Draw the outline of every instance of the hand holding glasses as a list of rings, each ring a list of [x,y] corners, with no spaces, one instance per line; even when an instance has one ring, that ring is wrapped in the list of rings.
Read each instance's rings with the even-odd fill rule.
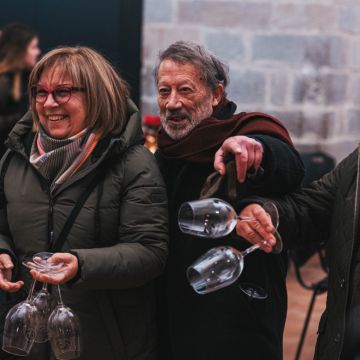
[[[244,264],[244,257],[250,253],[260,248],[260,244],[256,244],[241,252],[231,246],[222,246],[214,248],[210,250],[194,262],[187,270],[187,276],[190,284],[198,294],[206,294],[228,286],[236,281],[239,277],[243,270]],[[185,233],[197,236],[215,238],[226,236],[234,229],[238,220],[243,221],[254,221],[254,218],[246,218],[237,216],[236,212],[229,204],[222,200],[213,198],[188,202],[182,205],[179,211],[179,227]],[[258,286],[249,283],[239,284],[240,289],[246,294],[251,297],[259,299],[263,299],[267,297],[265,290]],[[264,210],[269,214],[276,229],[277,228],[279,219],[278,213],[276,207],[273,203],[269,202],[263,205]],[[274,234],[277,241],[272,253],[278,253],[282,251],[282,241],[279,233],[276,230]]]
[[[209,198],[201,200],[187,202],[182,204],[179,210],[178,219],[178,223],[181,231],[194,236],[210,238],[218,238],[223,237],[231,233],[234,229],[236,227],[237,221],[245,221],[249,222],[257,220],[250,217],[239,217],[232,206],[223,200],[215,198]],[[277,229],[279,222],[279,215],[276,207],[272,202],[268,202],[263,205],[264,209],[270,216],[275,229]],[[272,250],[272,253],[281,253],[283,246],[280,234],[275,230],[274,235],[276,239],[276,243]]]
[[[71,309],[65,306],[62,301],[59,284],[57,287],[59,299],[58,304],[54,310],[53,299],[47,288],[47,283],[44,283],[40,292],[34,297],[33,292],[36,281],[34,280],[28,297],[26,301],[15,306],[10,310],[5,320],[5,324],[3,342],[3,350],[16,355],[28,355],[34,342],[43,342],[50,340],[52,348],[58,360],[63,360],[74,359],[80,356],[80,325],[77,316],[73,313]],[[34,270],[51,275],[60,274],[63,270],[63,262],[53,263],[47,262],[53,254],[46,252],[36,253],[32,258],[24,260],[23,265]],[[23,307],[26,311],[19,312],[17,308]],[[29,334],[26,336],[21,336],[25,332]],[[25,330],[20,330],[26,326]]]

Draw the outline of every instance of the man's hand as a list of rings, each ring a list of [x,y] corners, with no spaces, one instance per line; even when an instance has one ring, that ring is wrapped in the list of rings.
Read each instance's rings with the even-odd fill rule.
[[[234,136],[226,139],[219,150],[215,153],[214,168],[222,175],[226,174],[226,169],[224,161],[224,157],[231,152],[235,155],[237,178],[240,183],[242,183],[246,180],[246,176],[249,170],[256,173],[260,166],[263,156],[263,148],[261,144],[254,139],[244,136]]]
[[[15,292],[19,290],[24,284],[23,281],[11,282],[12,276],[12,270],[14,266],[10,256],[8,254],[2,253],[4,254],[0,254],[0,288],[5,291],[8,292]]]
[[[65,283],[75,277],[78,271],[78,261],[77,257],[69,253],[56,253],[47,261],[50,263],[61,263],[64,265],[53,274],[48,274],[42,273],[36,270],[31,270],[30,273],[35,280],[41,282],[45,282],[57,285],[61,283]]]
[[[236,232],[240,237],[244,238],[253,244],[259,243],[262,250],[268,253],[272,251],[272,247],[276,244],[276,239],[273,234],[275,229],[271,221],[271,217],[260,205],[256,204],[250,204],[242,210],[240,214],[240,218],[249,219],[247,218],[255,219],[250,221],[238,220],[236,227]]]

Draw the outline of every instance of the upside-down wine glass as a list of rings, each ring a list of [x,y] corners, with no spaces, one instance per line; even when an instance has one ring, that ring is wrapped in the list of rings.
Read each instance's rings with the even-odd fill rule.
[[[260,244],[256,244],[241,252],[234,248],[229,246],[221,246],[210,250],[198,259],[187,270],[187,276],[190,283],[196,292],[200,294],[204,294],[212,292],[230,285],[238,279],[244,267],[244,256],[260,248]],[[237,221],[257,221],[250,217],[242,217],[238,216],[230,204],[220,199],[212,198],[184,203],[180,208],[178,220],[180,229],[185,233],[200,237],[217,238],[225,236],[232,232],[236,225]],[[253,298],[260,299],[265,299],[267,295],[266,291],[259,286],[249,283],[243,283],[238,286],[245,294]],[[263,205],[264,209],[269,215],[276,230],[279,221],[279,217],[276,206],[272,202],[268,202]],[[279,233],[275,230],[276,244],[271,252],[279,254],[282,250],[282,241]]]
[[[80,355],[81,350],[80,339],[80,323],[78,318],[72,310],[63,303],[59,285],[57,285],[58,295],[58,304],[49,316],[47,327],[48,334],[52,349],[57,360],[68,360],[78,358]]]
[[[5,319],[3,338],[2,350],[11,354],[19,356],[25,356],[29,354],[34,343],[36,332],[36,317],[37,310],[33,303],[33,294],[36,281],[33,281],[27,299],[12,307],[9,311]]]

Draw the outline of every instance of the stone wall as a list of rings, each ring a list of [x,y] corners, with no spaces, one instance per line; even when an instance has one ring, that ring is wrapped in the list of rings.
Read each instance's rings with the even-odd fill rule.
[[[158,52],[177,40],[191,40],[205,45],[230,65],[230,83],[227,96],[236,102],[240,111],[263,111],[278,116],[288,128],[298,148],[303,151],[324,150],[340,160],[355,148],[360,138],[360,0],[144,0],[142,91],[142,113],[157,113],[156,93],[152,75],[152,71]]]

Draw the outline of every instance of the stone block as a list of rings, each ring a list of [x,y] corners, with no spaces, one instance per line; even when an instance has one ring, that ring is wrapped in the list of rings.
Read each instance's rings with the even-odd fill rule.
[[[264,62],[273,62],[299,66],[306,62],[310,62],[316,67],[328,66],[329,67],[340,68],[344,66],[346,58],[346,47],[343,40],[339,37],[335,36],[320,36],[316,35],[312,36],[296,35],[257,35],[253,41],[253,56],[254,60]]]
[[[149,66],[154,66],[157,61],[158,55],[160,51],[164,50],[171,44],[175,42],[180,40],[187,41],[193,41],[200,44],[202,43],[200,30],[196,29],[186,29],[182,26],[169,28],[165,28],[149,26],[145,26],[143,33],[142,52],[142,56],[145,63]]]
[[[359,70],[360,68],[360,39],[355,38],[357,39],[352,39],[351,44],[351,67],[357,70]]]
[[[268,29],[270,25],[271,4],[262,3],[226,1],[178,1],[178,23],[192,23],[209,26],[218,27],[224,27],[231,28],[236,27],[241,29],[260,30]]]
[[[298,137],[300,137],[302,133],[302,126],[303,116],[301,111],[297,111],[295,110],[293,111],[274,111],[268,112],[272,115],[278,118],[285,126],[289,132],[291,136]]]
[[[360,7],[360,2],[357,0],[332,0],[334,5],[344,6],[359,7]]]
[[[329,74],[324,77],[325,100],[326,104],[338,104],[342,103],[346,100],[347,96],[347,76],[339,74]]]
[[[294,104],[295,103],[330,104],[337,104],[342,103],[346,100],[347,86],[347,76],[339,74],[329,74],[323,75],[319,73],[311,75],[304,74],[300,76],[297,76],[294,82],[293,97]]]
[[[351,78],[352,85],[351,83],[351,98],[353,103],[356,104],[360,104],[360,76],[355,76]]]
[[[228,90],[229,98],[234,100],[240,104],[263,104],[265,99],[265,77],[263,73],[254,71],[244,71],[230,70],[230,84]]]
[[[259,35],[254,38],[252,46],[253,59],[257,61],[272,62],[284,63],[292,65],[300,65],[304,56],[304,40],[303,36],[291,35]]]
[[[173,21],[173,0],[145,0],[144,3],[144,23],[160,22],[165,23],[169,23]]]
[[[272,26],[278,29],[289,30],[298,30],[303,31],[304,29],[311,30],[324,30],[328,31],[336,26],[336,12],[333,6],[313,4],[292,4],[286,3],[284,4],[279,4],[275,6],[272,17]]]
[[[322,80],[320,74],[316,73],[308,73],[306,72],[302,74],[297,76],[294,81],[293,96],[293,103],[303,103],[307,102],[315,104],[320,104],[324,103],[324,90]]]
[[[342,68],[346,65],[346,61],[347,47],[344,39],[338,36],[320,36],[310,36],[306,38],[304,48],[304,60],[310,62],[316,67],[321,67]]]
[[[231,33],[224,31],[217,32],[211,32],[206,34],[205,41],[206,46],[212,51],[220,58],[228,63],[232,61],[236,61],[239,62],[243,61],[245,52],[243,40],[241,35],[237,33]]]
[[[348,130],[349,134],[356,135],[357,135],[359,140],[360,140],[360,109],[352,109],[354,110],[349,110],[347,115],[348,119]]]
[[[272,74],[271,73],[270,94],[270,100],[273,105],[277,105],[280,106],[285,105],[288,92],[288,78],[285,72],[277,72]]]
[[[360,8],[356,8],[352,7],[348,7],[342,8],[339,9],[338,18],[338,23],[339,29],[343,31],[348,33],[359,34],[360,32]]]
[[[303,112],[302,129],[302,136],[305,137],[311,135],[316,138],[322,139],[326,139],[335,135],[336,123],[338,120],[338,118],[334,112],[316,112],[307,110],[306,112]]]

